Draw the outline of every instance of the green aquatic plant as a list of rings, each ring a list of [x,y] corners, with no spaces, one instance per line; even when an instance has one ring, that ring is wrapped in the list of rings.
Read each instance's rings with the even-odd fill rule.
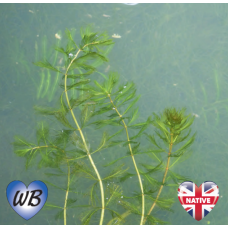
[[[131,220],[133,224],[160,224],[164,223],[162,219],[156,218],[155,214],[151,214],[156,204],[163,209],[170,210],[172,200],[160,197],[164,185],[168,190],[177,186],[178,181],[188,180],[175,172],[171,169],[177,162],[183,160],[188,148],[194,142],[194,135],[190,137],[190,131],[184,136],[184,131],[190,127],[193,122],[194,118],[189,115],[185,115],[184,108],[179,111],[174,108],[168,108],[159,116],[154,113],[154,118],[148,117],[146,121],[138,122],[139,109],[136,105],[140,97],[136,95],[136,90],[134,82],[121,83],[121,77],[113,71],[107,76],[97,71],[97,67],[102,62],[107,62],[107,52],[114,43],[106,33],[95,33],[89,27],[81,30],[81,43],[76,44],[70,31],[66,30],[68,42],[65,48],[58,46],[54,49],[64,56],[65,62],[64,67],[65,71],[52,64],[47,59],[33,63],[45,70],[57,72],[58,77],[62,76],[62,91],[58,108],[35,106],[37,112],[46,116],[53,116],[56,120],[53,124],[62,128],[51,130],[50,125],[43,122],[39,124],[36,133],[37,143],[32,143],[16,135],[14,145],[16,154],[26,158],[26,168],[37,163],[39,168],[46,168],[48,177],[55,177],[52,181],[44,180],[48,186],[64,192],[64,202],[46,203],[46,208],[58,210],[56,217],[64,220],[65,225],[70,218],[68,214],[79,207],[77,218],[83,224],[119,224],[130,223],[126,219],[132,215]],[[131,182],[131,188],[136,190],[133,195],[127,191],[128,180],[136,176],[137,182]],[[151,125],[155,127],[156,136],[150,135]],[[147,145],[146,136],[154,147]],[[76,97],[72,91],[78,92]],[[107,156],[107,162],[102,154]],[[86,205],[85,200],[89,201]]]
[[[224,88],[222,92],[221,84],[225,85],[225,82],[222,70],[215,68],[212,73],[211,73],[214,78],[214,84],[210,89],[211,92],[213,89],[213,93],[209,93],[203,84],[204,83],[200,83],[200,85],[202,92],[204,100],[201,106],[201,110],[200,115],[201,113],[204,119],[205,123],[205,124],[208,128],[209,122],[215,126],[216,128],[220,123],[221,125],[221,116],[226,114],[228,110],[228,106],[227,105],[228,99],[226,98],[222,99],[221,93],[223,92],[224,94]]]
[[[49,102],[53,100],[54,95],[56,95],[56,92],[59,86],[58,84],[61,82],[60,71],[51,72],[51,70],[47,68],[46,69],[42,68],[39,73],[40,77],[39,86],[38,84],[37,93],[37,99],[43,98],[47,98]],[[62,64],[66,61],[67,57],[68,56],[60,56],[60,54],[58,51],[52,52],[48,51],[47,44],[48,46],[48,41],[50,42],[45,34],[40,40],[41,41],[35,41],[35,61],[38,61],[40,55],[44,59],[49,59],[55,67],[59,70],[64,69],[64,65]],[[55,38],[54,38],[54,34],[52,38],[54,39],[56,38],[56,42],[55,46],[59,47],[61,43],[62,35],[62,33],[60,29],[55,35]],[[72,38],[74,35],[76,30],[72,30],[71,32]],[[75,95],[74,93],[73,96]]]
[[[59,52],[58,48],[60,45],[63,37],[62,36],[62,31],[60,30],[52,38],[57,40],[56,41],[55,47],[58,49],[53,53],[53,51],[49,52],[47,47],[48,43],[48,40],[50,44],[50,39],[49,41],[46,35],[45,35],[39,40],[41,41],[35,41],[35,60],[37,63],[40,55],[44,59],[49,59],[50,63],[59,71],[52,71],[51,69],[47,68],[42,68],[39,72],[40,78],[39,83],[37,90],[37,99],[43,98],[42,99],[48,98],[47,99],[50,103],[57,94],[57,91],[59,87],[60,82],[61,84],[60,70],[65,70],[66,65],[65,67],[64,63],[67,61],[68,57],[67,55],[61,56],[61,52]],[[92,66],[96,68],[102,63],[101,59],[98,59],[92,63]],[[110,51],[112,47],[112,45],[110,45],[108,49],[107,47],[104,52],[102,54],[106,57]],[[77,97],[77,91],[75,90],[71,90],[71,96],[73,97]],[[75,35],[76,30],[72,29],[70,33],[71,33],[71,36],[73,40]],[[72,78],[71,79],[69,78],[70,83],[74,83],[76,79]],[[82,74],[81,68],[77,68],[78,72],[78,73]]]
[[[163,150],[166,154],[166,165],[163,165],[163,170],[164,172],[162,180],[159,184],[157,190],[155,194],[157,196],[153,200],[152,206],[151,206],[147,215],[149,216],[153,210],[156,204],[167,203],[166,200],[159,200],[162,190],[164,186],[172,186],[171,180],[172,182],[173,180],[175,188],[181,182],[186,180],[186,178],[180,175],[173,172],[172,167],[177,163],[188,148],[193,143],[195,138],[195,133],[189,138],[191,130],[185,135],[183,135],[184,131],[190,127],[193,122],[194,118],[190,114],[186,116],[185,113],[185,109],[177,110],[175,108],[165,109],[163,113],[159,116],[154,113],[154,119],[153,124],[156,129],[155,131],[157,138],[155,136],[147,135],[150,142],[158,149]],[[156,154],[152,153],[155,159],[156,157],[159,167],[162,161]],[[162,141],[163,146],[159,144],[159,141]],[[184,145],[177,147],[181,143]],[[156,183],[151,182],[152,185]]]

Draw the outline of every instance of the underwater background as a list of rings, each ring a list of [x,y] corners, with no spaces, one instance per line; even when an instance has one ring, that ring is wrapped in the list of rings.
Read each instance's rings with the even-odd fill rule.
[[[15,135],[21,135],[30,141],[35,140],[35,131],[37,122],[43,118],[34,114],[33,105],[53,105],[59,98],[61,90],[56,83],[54,74],[43,79],[47,86],[38,95],[41,82],[40,69],[31,63],[46,57],[50,59],[53,55],[53,48],[58,40],[55,36],[56,32],[63,35],[60,42],[64,42],[64,32],[66,28],[75,32],[75,38],[80,37],[80,28],[92,23],[95,31],[107,31],[109,35],[118,34],[121,38],[113,38],[116,43],[108,56],[110,61],[100,68],[101,73],[107,73],[111,71],[118,71],[123,82],[134,81],[137,87],[137,94],[142,94],[139,103],[140,119],[144,120],[154,112],[161,112],[164,108],[172,106],[177,108],[186,107],[188,112],[196,117],[192,128],[193,132],[197,132],[196,140],[191,148],[192,152],[190,157],[182,163],[177,165],[175,171],[187,176],[199,186],[205,181],[213,181],[218,185],[220,192],[220,197],[214,209],[201,221],[196,221],[184,211],[176,195],[176,201],[172,207],[173,212],[160,211],[160,218],[165,220],[172,224],[228,224],[226,187],[228,188],[227,176],[228,146],[227,140],[228,128],[228,30],[228,4],[139,4],[135,5],[115,4],[1,4],[0,11],[0,25],[1,31],[0,40],[1,56],[0,69],[0,143],[1,147],[0,186],[1,201],[0,208],[0,224],[62,224],[61,220],[55,219],[55,212],[42,210],[27,222],[14,212],[6,199],[6,187],[13,180],[23,181],[26,185],[35,180],[41,180],[45,178],[44,172],[34,167],[25,171],[24,160],[14,154],[12,143]],[[69,224],[80,224],[78,217],[73,215],[69,220]],[[50,187],[48,196],[51,201],[60,198],[56,194],[52,196]],[[53,130],[60,128],[50,121]],[[51,100],[49,90],[55,91]],[[115,159],[115,157],[105,157],[101,154],[103,159]],[[134,191],[129,181],[129,191]]]

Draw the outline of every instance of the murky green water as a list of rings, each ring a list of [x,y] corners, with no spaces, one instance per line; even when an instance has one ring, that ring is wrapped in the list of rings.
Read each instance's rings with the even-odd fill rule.
[[[15,135],[21,135],[30,140],[34,140],[36,123],[41,117],[34,115],[33,107],[36,103],[42,105],[47,104],[47,97],[37,99],[37,93],[40,83],[40,71],[31,63],[44,56],[53,58],[52,49],[56,42],[55,34],[59,32],[64,33],[65,28],[76,29],[75,37],[79,37],[80,27],[93,23],[95,31],[107,31],[110,35],[119,34],[122,38],[116,38],[114,47],[109,56],[110,62],[103,67],[103,71],[119,71],[123,81],[133,80],[137,86],[137,93],[142,95],[138,106],[143,120],[153,112],[159,112],[172,105],[178,108],[185,106],[188,112],[195,114],[197,117],[192,128],[197,132],[196,140],[192,148],[192,155],[189,159],[177,166],[175,171],[187,176],[199,186],[203,181],[213,181],[219,186],[221,198],[211,213],[198,223],[184,211],[176,196],[176,202],[173,206],[174,213],[166,212],[160,212],[162,216],[172,224],[208,224],[228,224],[228,218],[226,214],[227,202],[226,190],[227,184],[226,180],[228,153],[227,135],[228,123],[228,69],[227,65],[228,59],[228,21],[228,4],[140,4],[132,6],[121,4],[2,4],[0,10],[1,33],[0,40],[1,54],[0,73],[0,129],[1,156],[0,177],[1,181],[0,190],[1,195],[0,216],[0,224],[60,224],[54,218],[54,212],[41,211],[33,218],[27,222],[16,214],[10,207],[5,196],[5,189],[12,180],[20,180],[27,184],[36,179],[43,180],[44,176],[43,170],[37,171],[36,168],[25,171],[23,159],[14,156],[11,144]],[[56,89],[56,95],[49,104],[54,104],[61,92]],[[47,47],[45,53],[42,46],[44,37],[46,37]],[[73,217],[69,219],[70,224],[79,223],[77,219]],[[49,194],[50,199],[55,200],[58,196]],[[37,42],[38,52],[40,56],[36,56],[35,47]],[[53,85],[54,81],[52,79],[49,84]]]

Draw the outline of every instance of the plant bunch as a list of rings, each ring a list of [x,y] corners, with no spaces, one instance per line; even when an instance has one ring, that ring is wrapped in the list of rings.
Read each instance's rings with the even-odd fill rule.
[[[190,129],[187,134],[183,135],[193,122],[191,115],[185,115],[184,108],[179,111],[174,108],[168,108],[160,115],[154,114],[153,118],[149,117],[143,122],[138,121],[139,109],[136,105],[140,97],[136,95],[136,90],[134,82],[121,83],[121,77],[113,71],[107,76],[97,71],[97,66],[102,62],[107,62],[107,51],[113,43],[106,33],[95,33],[89,27],[81,30],[81,42],[77,45],[68,29],[66,35],[68,42],[65,48],[56,46],[55,50],[65,56],[65,71],[63,72],[47,60],[36,62],[35,65],[57,72],[62,76],[61,91],[58,108],[34,106],[37,112],[46,116],[53,116],[56,120],[54,125],[61,124],[61,129],[52,132],[48,124],[40,123],[36,133],[38,143],[32,143],[18,136],[14,139],[15,153],[19,156],[26,157],[26,168],[37,163],[39,168],[51,170],[46,174],[50,177],[55,177],[55,182],[44,181],[49,185],[64,192],[64,200],[60,204],[46,202],[46,207],[58,210],[56,217],[63,218],[65,225],[70,214],[80,206],[82,213],[77,218],[83,224],[120,224],[129,223],[127,217],[132,216],[134,223],[145,224],[160,224],[165,223],[152,214],[155,205],[167,210],[171,208],[172,200],[160,197],[163,187],[177,187],[177,182],[187,179],[174,172],[172,168],[184,155],[194,140],[194,135],[190,136]],[[132,177],[136,178],[137,182],[131,183],[137,190],[132,196],[125,191],[125,184]],[[106,163],[100,161],[100,156],[105,153],[113,160]],[[126,152],[117,158],[113,154],[118,148]],[[78,97],[70,95],[69,91],[78,91]],[[148,145],[146,140],[142,145],[143,138],[148,138],[153,146]],[[79,204],[82,197],[88,204]],[[151,134],[154,125],[155,135]],[[95,131],[96,137],[90,134]],[[64,179],[63,186],[59,183]]]

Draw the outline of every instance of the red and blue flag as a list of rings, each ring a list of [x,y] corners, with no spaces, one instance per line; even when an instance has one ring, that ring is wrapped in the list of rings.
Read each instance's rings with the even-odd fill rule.
[[[217,185],[213,182],[209,181],[205,182],[198,187],[194,182],[188,181],[189,182],[185,182],[181,183],[178,189],[178,197],[180,202],[186,211],[187,212],[194,218],[198,221],[199,221],[205,217],[213,208],[217,202],[219,197],[219,189]]]

